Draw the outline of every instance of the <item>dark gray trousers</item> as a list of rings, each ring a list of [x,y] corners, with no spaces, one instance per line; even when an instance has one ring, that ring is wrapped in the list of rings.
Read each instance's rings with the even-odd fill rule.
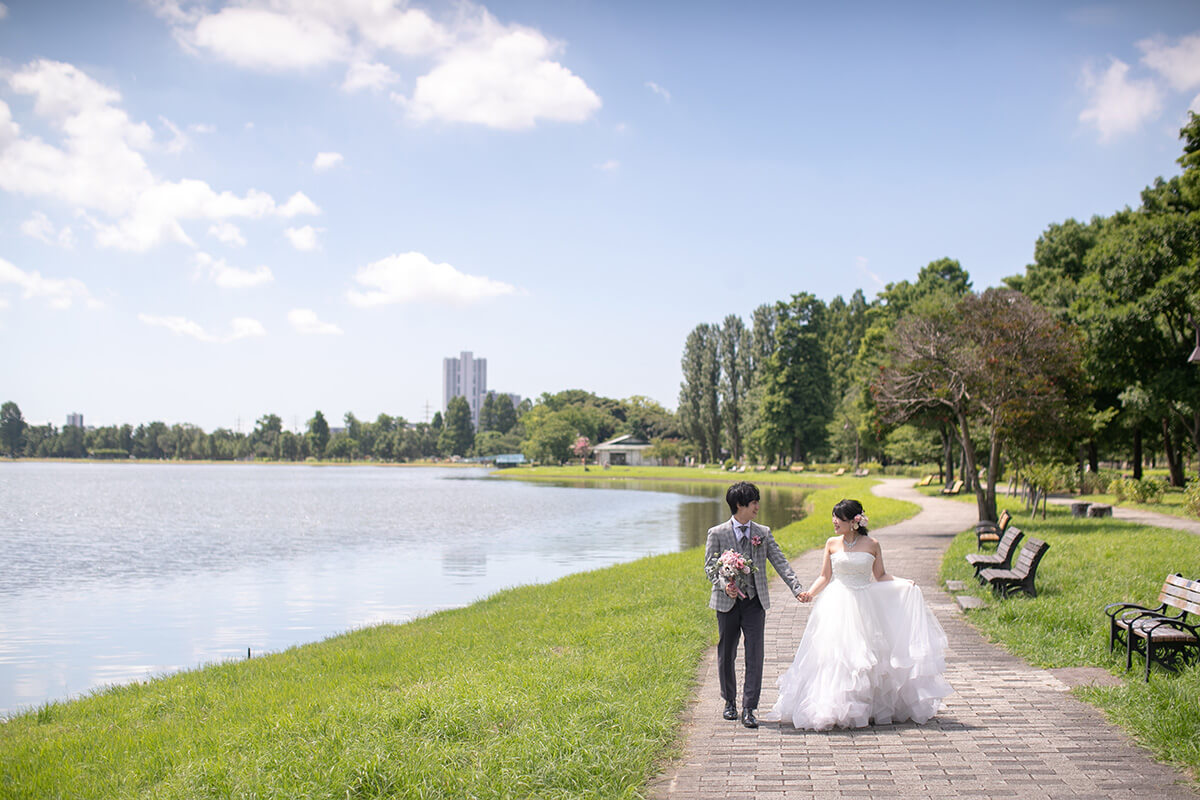
[[[742,708],[757,709],[761,689],[764,655],[765,612],[758,598],[737,599],[729,612],[717,612],[719,639],[717,648],[719,679],[721,694],[726,701],[736,703],[737,699],[735,665],[739,642],[744,636],[745,665]]]

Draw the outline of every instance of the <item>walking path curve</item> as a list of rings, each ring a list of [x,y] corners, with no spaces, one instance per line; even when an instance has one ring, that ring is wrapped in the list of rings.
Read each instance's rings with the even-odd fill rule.
[[[756,731],[722,719],[714,648],[710,650],[698,677],[698,690],[685,720],[682,757],[649,787],[650,796],[662,800],[694,800],[730,797],[827,799],[880,797],[901,798],[999,797],[1030,798],[1161,798],[1165,800],[1198,800],[1200,794],[1185,784],[1182,773],[1154,761],[1105,720],[1098,710],[1071,697],[1064,682],[985,641],[963,618],[954,600],[937,585],[937,569],[951,538],[974,524],[974,506],[919,494],[907,480],[886,480],[874,487],[874,493],[919,504],[923,510],[910,520],[872,532],[880,539],[889,573],[916,580],[948,636],[947,679],[956,690],[936,717],[924,726],[909,723],[825,732],[798,731],[786,724],[762,723]],[[767,620],[764,683],[760,712],[765,713],[777,699],[775,681],[792,660],[811,606],[797,603],[781,580],[775,577]],[[820,550],[803,554],[791,563],[806,587],[820,569]]]

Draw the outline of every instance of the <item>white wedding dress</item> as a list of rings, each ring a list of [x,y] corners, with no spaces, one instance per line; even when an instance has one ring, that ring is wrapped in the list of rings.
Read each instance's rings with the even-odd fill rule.
[[[815,601],[794,661],[778,681],[780,697],[765,719],[790,723],[797,728],[821,730],[908,721],[924,723],[934,716],[945,697],[953,691],[944,678],[946,635],[915,584],[905,579],[877,582],[872,575],[874,556],[867,552],[837,553],[831,555],[832,579]]]

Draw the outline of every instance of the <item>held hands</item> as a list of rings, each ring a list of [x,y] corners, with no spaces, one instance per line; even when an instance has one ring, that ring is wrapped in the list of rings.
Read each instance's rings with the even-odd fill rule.
[[[803,591],[796,596],[798,601],[803,603],[807,603],[812,601],[814,597],[813,593],[809,591]]]

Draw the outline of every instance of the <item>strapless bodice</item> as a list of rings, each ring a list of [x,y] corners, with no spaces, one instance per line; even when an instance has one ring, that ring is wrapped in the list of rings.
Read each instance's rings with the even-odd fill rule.
[[[875,558],[873,554],[866,552],[838,552],[831,556],[833,579],[841,582],[851,589],[863,589],[873,581],[873,565]]]

